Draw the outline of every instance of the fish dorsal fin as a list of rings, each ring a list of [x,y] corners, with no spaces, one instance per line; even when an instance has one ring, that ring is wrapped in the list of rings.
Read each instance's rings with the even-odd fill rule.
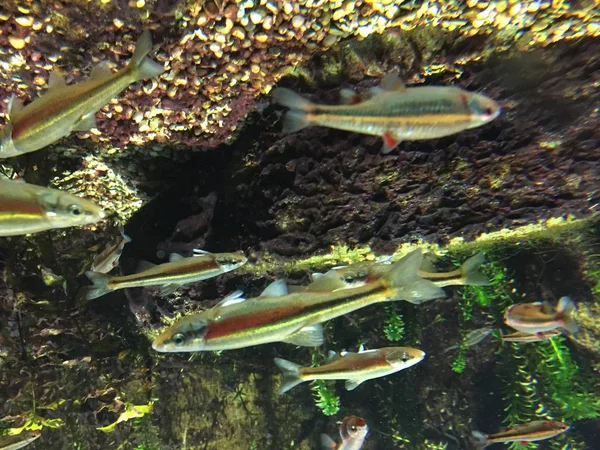
[[[328,354],[328,356],[326,360],[326,363],[330,363],[335,361],[339,359],[341,359],[342,356],[334,351],[332,350],[330,350]]]
[[[546,301],[543,301],[541,305],[541,311],[546,314],[552,314],[554,311],[554,309],[551,304]]]
[[[104,79],[112,75],[112,71],[111,71],[107,62],[106,61],[102,61],[93,68],[89,78],[91,80],[97,80]]]
[[[397,73],[387,73],[383,78],[380,84],[381,89],[385,91],[397,91],[399,92],[407,90],[405,85],[400,78]]]
[[[318,292],[330,292],[338,289],[342,289],[347,287],[345,283],[339,278],[337,274],[333,269],[329,271],[307,286],[306,285],[305,291]]]
[[[331,270],[338,270],[343,269],[349,266],[345,265],[339,265],[341,266],[336,266],[331,268]]]
[[[353,390],[361,384],[361,383],[366,380],[359,379],[357,380],[347,380],[345,384],[345,387],[347,391]]]
[[[120,233],[124,243],[129,243],[132,241],[131,237],[126,234],[124,228],[122,224],[120,224],[119,227],[119,233]]]
[[[367,351],[364,345],[365,344],[361,344],[358,349],[358,353],[362,353]]]
[[[9,119],[11,119],[20,112],[23,108],[23,104],[22,100],[18,99],[14,94],[10,97],[7,107],[7,114]]]
[[[183,256],[177,253],[173,253],[169,255],[169,262],[173,262],[178,261],[185,258]]]
[[[333,439],[329,436],[325,434],[321,434],[320,438],[321,442],[321,449],[324,450],[335,450],[337,447],[337,445]]]
[[[315,324],[310,326],[305,327],[290,335],[283,339],[282,338],[282,342],[289,343],[294,345],[310,347],[316,347],[322,345],[324,341],[323,328],[321,324]]]
[[[195,257],[196,256],[208,255],[212,254],[211,252],[201,249],[193,249],[193,253]]]
[[[346,351],[347,350],[343,350],[340,352],[340,356],[344,357],[348,355],[354,354],[354,352]]]
[[[315,272],[311,274],[311,279],[312,281],[316,281],[318,279],[323,276],[323,273],[319,272]]]
[[[268,296],[273,297],[283,296],[289,294],[289,292],[286,281],[285,279],[279,279],[269,284],[269,285],[264,289],[260,295],[262,297]]]
[[[62,73],[59,69],[54,69],[50,74],[48,82],[49,90],[50,91],[66,87],[67,84]]]
[[[138,262],[137,267],[137,273],[142,272],[150,269],[156,267],[156,265],[150,262],[143,260],[142,260]]]
[[[237,290],[232,292],[222,299],[216,306],[216,307],[220,307],[232,305],[238,303],[240,303],[246,300],[246,299],[242,290]]]

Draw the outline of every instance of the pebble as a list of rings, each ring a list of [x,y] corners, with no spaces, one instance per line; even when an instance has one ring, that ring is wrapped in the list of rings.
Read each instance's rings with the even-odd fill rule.
[[[292,26],[297,29],[301,29],[305,22],[305,18],[299,15],[295,15],[292,19]]]
[[[293,5],[289,2],[285,2],[283,8],[284,13],[288,15],[290,15],[293,11]]]
[[[264,17],[264,13],[263,13],[259,10],[257,11],[252,11],[250,14],[250,21],[255,24],[257,24],[261,23]]]
[[[25,27],[29,27],[33,24],[34,20],[31,16],[20,16],[15,19],[15,20],[17,23],[18,24]]]
[[[268,35],[264,33],[258,33],[255,35],[255,39],[259,42],[263,43],[267,42],[268,38]]]
[[[21,38],[15,36],[9,35],[8,38],[9,42],[11,46],[18,50],[23,49],[25,46],[25,40]]]

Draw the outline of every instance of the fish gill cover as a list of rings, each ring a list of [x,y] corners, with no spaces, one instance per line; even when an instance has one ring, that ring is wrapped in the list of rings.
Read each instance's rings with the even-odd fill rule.
[[[75,132],[36,152],[0,161],[4,175],[87,199],[113,215],[84,227],[53,229],[25,237],[0,237],[0,434],[16,435],[32,449],[316,449],[322,432],[339,444],[336,422],[357,414],[369,425],[363,449],[470,449],[473,430],[493,435],[501,430],[544,419],[566,422],[570,431],[538,443],[507,443],[505,448],[600,449],[598,414],[600,252],[597,216],[600,194],[598,65],[600,16],[594,1],[262,1],[110,0],[33,2],[8,0],[0,8],[0,118],[4,127],[11,95],[27,104],[46,94],[53,70],[61,70],[69,87],[86,81],[100,61],[114,74],[131,62],[138,39],[146,29],[153,35],[149,58],[164,68],[163,74],[136,82],[102,106],[91,129]],[[321,347],[303,348],[281,343],[217,352],[158,354],[150,346],[166,326],[210,308],[237,289],[254,298],[275,278],[285,278],[290,286],[307,286],[313,273],[389,255],[396,261],[416,248],[428,250],[421,269],[428,272],[452,271],[481,250],[489,286],[446,287],[446,297],[419,305],[400,302],[371,306],[325,323],[325,342]],[[453,86],[494,99],[503,111],[490,123],[440,138],[402,142],[387,155],[381,155],[382,137],[316,126],[283,136],[281,132],[287,108],[276,105],[270,94],[273,87],[288,88],[316,104],[335,105],[353,88],[352,102],[367,100],[388,73],[397,73],[407,87]],[[161,295],[161,286],[119,291],[93,301],[85,300],[86,276],[95,256],[118,238],[120,223],[129,237],[112,275],[134,274],[143,260],[164,265],[173,253],[192,256],[195,248],[217,253],[243,251],[250,260],[241,268]],[[368,350],[401,345],[428,353],[418,365],[346,391],[342,383],[322,379],[279,396],[282,378],[272,359],[278,357],[307,367],[326,365],[329,351],[357,351],[363,343]],[[510,304],[547,301],[554,307],[564,295],[576,301],[579,332],[536,342],[503,342],[500,335],[512,332],[502,319]],[[32,208],[10,209],[0,191],[0,220],[31,217]],[[490,337],[472,345],[471,332],[493,327]],[[52,212],[47,201],[36,214]]]

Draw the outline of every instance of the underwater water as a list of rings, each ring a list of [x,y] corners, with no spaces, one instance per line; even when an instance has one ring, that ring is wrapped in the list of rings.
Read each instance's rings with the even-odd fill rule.
[[[0,5],[0,384],[0,449],[237,450],[297,449],[438,450],[503,449],[600,450],[600,182],[600,11],[595,1],[505,0],[432,1],[344,0],[143,0],[39,1],[9,0]]]

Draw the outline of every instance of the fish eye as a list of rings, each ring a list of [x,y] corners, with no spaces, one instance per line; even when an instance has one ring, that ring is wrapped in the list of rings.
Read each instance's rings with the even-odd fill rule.
[[[79,217],[82,213],[82,212],[81,208],[77,205],[75,204],[73,204],[69,206],[68,209],[69,214],[75,217]]]
[[[180,346],[184,344],[185,340],[185,337],[183,333],[178,333],[173,336],[173,339],[172,339],[176,346]]]
[[[355,425],[351,425],[350,428],[351,431],[355,432],[357,431],[357,427]]]

